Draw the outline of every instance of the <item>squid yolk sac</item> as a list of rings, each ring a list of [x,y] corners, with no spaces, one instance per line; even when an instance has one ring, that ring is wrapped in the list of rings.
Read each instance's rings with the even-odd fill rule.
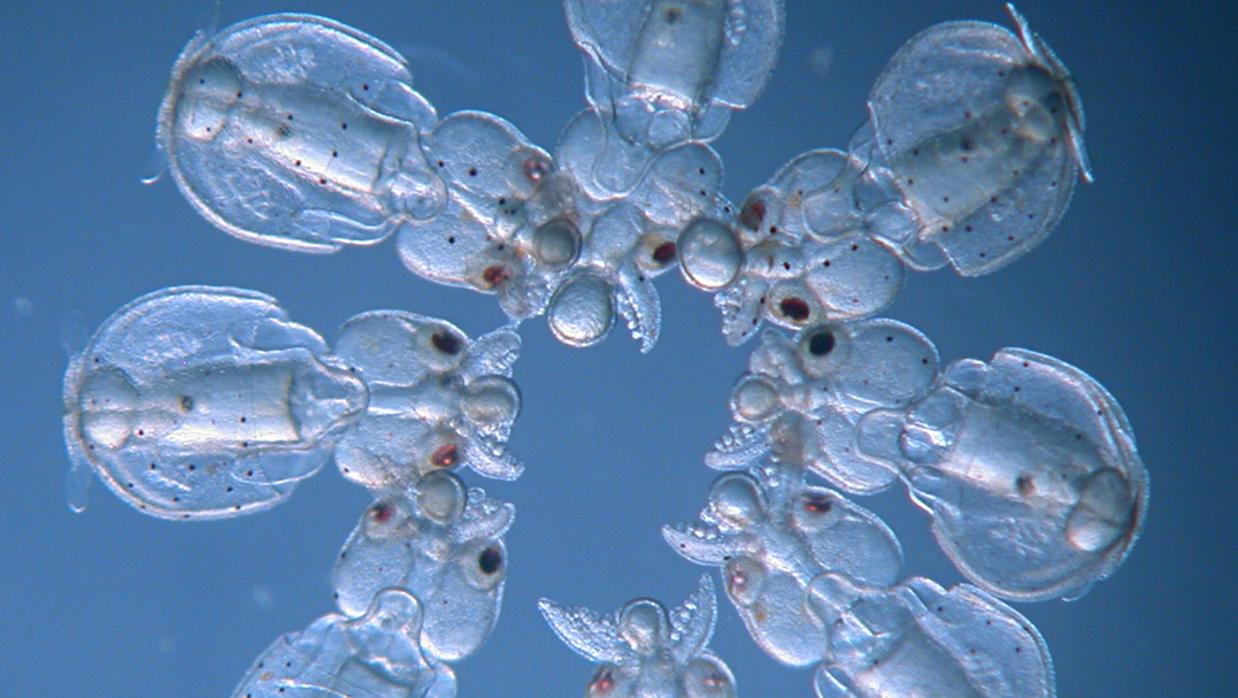
[[[764,506],[755,485],[750,478],[744,475],[724,475],[715,482],[710,495],[711,506],[718,515],[734,525],[747,526],[763,517]]]
[[[732,395],[732,408],[735,415],[739,418],[749,422],[761,422],[781,411],[782,406],[777,389],[766,380],[754,377],[743,381],[737,385]]]
[[[568,266],[575,262],[580,252],[581,236],[576,226],[565,218],[556,218],[539,226],[533,236],[533,253],[541,263],[553,267],[561,267]]]
[[[452,474],[444,471],[436,471],[425,475],[417,485],[417,506],[426,517],[441,524],[446,524],[456,519],[464,510],[467,503],[466,492],[460,480]]]
[[[488,289],[494,289],[511,278],[511,273],[505,265],[492,265],[483,270],[481,279],[484,283],[484,287]]]

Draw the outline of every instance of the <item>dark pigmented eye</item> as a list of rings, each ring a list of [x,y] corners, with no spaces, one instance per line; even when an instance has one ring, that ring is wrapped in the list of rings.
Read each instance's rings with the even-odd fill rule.
[[[675,258],[677,249],[675,243],[671,242],[664,242],[653,250],[652,255],[653,260],[660,264],[667,264]]]
[[[522,164],[522,170],[526,177],[530,182],[535,184],[541,182],[549,172],[550,166],[543,158],[535,156],[526,159]]]
[[[595,675],[591,680],[589,686],[591,692],[596,695],[604,695],[610,692],[615,686],[615,682],[613,677],[611,668],[604,665]]]
[[[436,467],[445,468],[453,467],[458,461],[458,451],[457,446],[453,443],[447,443],[438,447],[430,456],[430,463]]]
[[[445,354],[454,355],[458,353],[462,347],[462,340],[454,334],[445,330],[439,330],[434,333],[431,338],[431,342],[434,347]]]
[[[793,297],[789,297],[782,300],[779,304],[779,309],[783,316],[795,322],[802,322],[808,319],[810,313],[810,309],[806,301],[799,298]]]
[[[371,507],[370,512],[371,519],[375,522],[380,524],[388,522],[392,516],[394,508],[389,503],[381,502]]]
[[[486,575],[492,575],[498,572],[502,565],[502,552],[495,546],[490,546],[485,549],[479,554],[478,561],[478,566],[481,572]]]
[[[751,199],[742,206],[739,216],[739,219],[742,225],[752,230],[760,229],[767,211],[765,203],[759,199]]]
[[[828,513],[832,507],[832,500],[823,494],[807,494],[802,501],[803,508],[808,512],[814,514],[821,514]]]
[[[836,344],[835,338],[832,332],[828,330],[823,330],[813,334],[809,339],[808,344],[808,350],[814,356],[826,356],[833,350]]]
[[[510,278],[510,273],[505,266],[496,264],[488,267],[483,271],[482,278],[487,288],[492,288],[504,282]]]

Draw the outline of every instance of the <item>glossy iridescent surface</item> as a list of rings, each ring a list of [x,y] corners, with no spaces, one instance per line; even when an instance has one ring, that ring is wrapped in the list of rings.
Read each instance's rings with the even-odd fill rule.
[[[952,289],[946,295],[935,294],[935,280],[912,288],[914,294],[889,311],[890,316],[911,320],[916,326],[926,330],[941,347],[946,360],[964,356],[989,357],[994,346],[1014,344],[1034,347],[1067,358],[1072,363],[1090,370],[1123,400],[1123,404],[1141,430],[1141,446],[1149,462],[1170,462],[1163,454],[1155,459],[1147,452],[1150,444],[1155,452],[1158,439],[1154,437],[1151,444],[1148,443],[1147,428],[1168,430],[1177,419],[1166,414],[1167,424],[1156,426],[1160,420],[1148,418],[1148,411],[1139,409],[1139,395],[1143,392],[1123,380],[1138,381],[1130,377],[1139,374],[1124,373],[1122,366],[1129,365],[1129,360],[1145,354],[1152,347],[1160,347],[1159,340],[1144,334],[1139,342],[1118,342],[1126,333],[1109,329],[1106,342],[1088,346],[1089,331],[1100,332],[1127,315],[1126,304],[1148,296],[1141,288],[1128,288],[1130,285],[1105,272],[1116,265],[1127,271],[1133,279],[1141,279],[1139,286],[1157,287],[1153,275],[1139,273],[1149,270],[1140,266],[1137,249],[1158,239],[1155,230],[1144,232],[1145,226],[1125,226],[1128,233],[1140,231],[1140,234],[1126,236],[1126,242],[1120,245],[1104,245],[1111,250],[1121,249],[1121,253],[1094,254],[1099,241],[1112,239],[1104,236],[1103,226],[1081,225],[1087,218],[1079,218],[1081,211],[1104,208],[1120,221],[1126,216],[1121,208],[1100,205],[1101,201],[1094,198],[1095,195],[1105,196],[1101,188],[1088,190],[1089,197],[1078,196],[1066,221],[1071,237],[1051,237],[1049,245],[1013,266],[999,277],[993,277],[992,283],[986,282],[983,285],[954,285],[946,283],[947,279],[939,279],[943,289]],[[98,206],[99,223],[90,227],[110,234],[93,236],[96,241],[110,241],[114,238],[129,243],[113,252],[101,244],[83,246],[83,250],[90,250],[90,256],[97,256],[101,264],[90,277],[94,283],[89,293],[75,293],[92,323],[103,317],[122,302],[150,288],[158,288],[161,285],[195,279],[258,287],[269,290],[289,305],[293,318],[324,331],[338,325],[347,315],[369,307],[407,307],[457,321],[471,332],[477,334],[502,324],[501,321],[490,317],[477,303],[464,299],[463,294],[448,292],[439,294],[411,279],[399,283],[398,278],[384,275],[382,263],[391,259],[389,250],[385,254],[374,254],[367,251],[363,255],[353,250],[332,260],[333,266],[314,260],[263,256],[261,251],[248,251],[249,249],[230,241],[226,236],[216,236],[217,240],[207,241],[207,228],[189,216],[166,215],[164,211],[174,214],[184,209],[184,213],[189,213],[180,200],[174,198],[174,190],[168,187],[149,191],[154,195],[168,199],[167,204],[177,204],[157,208],[158,203],[154,201],[151,212],[160,211],[159,219],[171,223],[171,225],[143,224],[148,217],[145,202],[126,215],[135,227],[125,231],[109,223],[108,215],[115,208]],[[242,538],[264,545],[264,552],[260,556],[221,556],[222,559],[235,559],[237,564],[227,566],[228,573],[239,578],[242,593],[248,591],[246,577],[252,575],[276,592],[276,608],[286,609],[280,617],[268,616],[270,620],[263,620],[258,613],[244,624],[231,623],[239,633],[241,626],[251,623],[260,625],[260,642],[251,643],[249,648],[231,644],[221,651],[205,644],[212,638],[227,637],[212,629],[219,625],[210,619],[197,618],[193,623],[185,624],[175,620],[176,616],[168,615],[171,625],[145,624],[146,630],[138,632],[137,637],[176,637],[179,656],[193,658],[198,667],[208,668],[209,664],[203,660],[208,656],[225,656],[223,663],[235,667],[244,663],[244,657],[240,661],[225,659],[233,653],[232,647],[251,655],[261,644],[277,634],[276,630],[303,627],[313,612],[307,613],[308,609],[318,609],[318,613],[326,603],[311,600],[295,605],[286,596],[296,585],[294,578],[310,579],[306,586],[323,586],[322,569],[325,567],[321,560],[316,565],[306,565],[307,571],[295,576],[291,570],[271,577],[263,567],[282,558],[286,562],[297,549],[296,540],[300,538],[312,538],[319,541],[320,554],[324,556],[330,550],[322,547],[321,541],[333,540],[337,542],[350,523],[337,521],[325,536],[309,525],[294,532],[238,528],[236,536],[228,536],[228,543],[242,544]],[[666,466],[667,462],[683,463],[694,473],[696,485],[690,488],[689,497],[680,492],[677,499],[685,502],[672,514],[675,508],[659,502],[664,502],[662,494],[652,493],[647,500],[646,509],[659,514],[646,521],[664,521],[669,513],[672,518],[694,513],[705,492],[703,481],[700,480],[702,472],[696,464],[707,441],[693,436],[693,427],[665,429],[645,423],[643,433],[648,437],[648,444],[643,444],[632,438],[629,446],[621,450],[633,454],[622,461],[625,468],[631,468],[634,472],[647,472],[655,468],[664,475],[656,480],[662,487],[673,488],[674,476]],[[1088,48],[1082,48],[1075,37],[1101,35],[1084,29],[1088,26],[1087,14],[1046,12],[1033,6],[1024,8],[1036,22],[1038,29],[1048,36],[1069,60],[1072,67],[1084,76],[1085,93],[1089,96],[1089,113],[1093,116],[1093,128],[1089,131],[1089,145],[1096,149],[1096,136],[1112,132],[1098,125],[1107,123],[1103,117],[1097,117],[1096,102],[1108,98],[1105,89],[1098,89],[1097,84],[1121,86],[1122,80],[1111,80],[1088,63]],[[837,36],[845,36],[849,31],[872,42],[863,48],[871,49],[873,44],[880,45],[873,58],[876,60],[890,54],[901,40],[914,34],[907,29],[898,29],[900,19],[920,27],[929,26],[935,20],[974,14],[1000,21],[999,13],[974,9],[968,11],[936,8],[928,16],[922,12],[907,12],[904,19],[892,15],[879,22],[858,22],[855,17],[841,14],[834,25]],[[1037,624],[1051,629],[1045,631],[1054,640],[1055,649],[1062,651],[1064,636],[1066,648],[1074,636],[1070,630],[1083,625],[1091,628],[1093,633],[1115,627],[1112,624],[1094,622],[1092,615],[1087,609],[1097,608],[1088,599],[1095,599],[1097,594],[1087,597],[1083,604],[1060,608],[1059,611],[1031,605],[1023,611],[1036,617]],[[785,160],[792,153],[812,144],[840,144],[846,141],[845,136],[827,135],[824,138],[805,138],[807,129],[791,127],[795,138],[787,139],[787,135],[773,132],[781,131],[783,122],[777,122],[780,128],[771,128],[768,120],[758,115],[751,117],[765,127],[765,133],[759,138],[751,138],[752,131],[731,132],[719,144],[732,144],[739,132],[750,134],[747,142],[779,153],[778,161]],[[518,99],[508,103],[487,103],[484,99],[466,98],[452,105],[450,96],[441,98],[447,101],[439,105],[445,108],[458,108],[462,106],[480,106],[496,111],[528,130],[531,138],[542,144],[553,142],[553,129],[567,119],[553,119],[553,126],[538,125],[538,121],[527,117],[527,112],[522,112]],[[608,453],[605,445],[611,437],[593,438],[589,449],[575,448],[578,458],[568,462],[572,464],[566,468],[553,468],[558,474],[567,470],[583,471],[572,475],[574,478],[586,470],[599,473],[613,473],[611,463],[620,464],[615,458],[621,453],[613,448]],[[1123,598],[1124,590],[1140,579],[1138,572],[1146,560],[1146,544],[1152,539],[1145,539],[1139,551],[1116,578],[1098,591],[1106,606],[1117,604],[1118,599]],[[725,160],[733,168],[730,179],[741,188],[728,191],[736,202],[743,199],[743,189],[763,179],[777,169],[777,162],[760,164],[757,168],[738,164],[742,161],[732,156],[743,149],[732,149]],[[395,25],[384,20],[365,19],[366,14],[360,10],[350,14],[340,12],[340,16],[350,23],[398,43],[401,52],[416,60],[416,47],[402,40],[400,31],[393,31]],[[24,308],[23,314],[33,311],[33,315],[22,315],[35,323],[47,318],[42,313],[56,313],[56,305],[44,299],[37,286],[27,285],[20,295],[31,303],[15,304],[14,308]],[[1107,286],[1080,286],[1070,270],[1076,266],[1054,251],[1071,252],[1087,256],[1089,271],[1108,280]],[[624,561],[623,570],[609,573],[607,576],[613,575],[615,585],[622,584],[627,590],[641,589],[639,557],[616,551],[614,555]],[[846,85],[852,74],[859,75],[863,82],[870,82],[877,71],[863,63],[836,63],[837,71],[830,74],[830,84]],[[313,512],[314,519],[321,517],[323,525],[331,521],[330,508],[343,509],[346,519],[354,519],[364,502],[333,507],[331,504],[315,507],[312,510],[303,509],[300,497],[292,499],[288,506],[298,507],[288,511],[290,516],[297,511]],[[542,440],[539,433],[537,447],[531,450],[527,444],[519,449],[526,457],[537,455],[539,458],[545,448],[548,456],[563,447],[560,444],[571,444],[573,438],[562,424],[558,432],[560,439]],[[834,89],[820,91],[829,93],[833,104],[816,112],[825,124],[835,111],[847,112],[845,104],[862,105],[864,99],[849,97],[846,86],[837,94]],[[131,285],[109,291],[106,283],[112,273],[108,271],[108,259],[124,257],[133,261],[125,265],[126,276],[132,275]],[[122,144],[134,142],[126,138],[121,127],[114,128],[115,141],[97,144],[96,151],[110,153],[114,171],[124,172],[126,157],[116,157]],[[219,603],[210,603],[205,599],[192,598],[193,589],[197,588],[196,584],[177,584],[184,589],[179,593],[183,600],[178,607],[189,609],[213,607],[216,612],[233,605],[220,598]],[[894,519],[891,520],[906,540],[909,540],[908,549],[920,554],[932,547],[915,538],[920,530],[926,530],[925,521],[912,519],[906,526],[899,526]],[[727,391],[720,396],[699,389],[688,389],[686,392],[694,396],[701,407],[690,410],[679,409],[678,415],[694,414],[712,404],[714,410],[722,409]],[[1121,189],[1123,173],[1113,171],[1113,163],[1118,162],[1110,150],[1108,157],[1097,156],[1097,163],[1109,163],[1100,169],[1101,180],[1109,190]],[[709,354],[702,351],[702,361],[679,365],[691,366],[690,371],[708,372],[715,382],[717,376],[725,376],[725,382],[739,373],[739,366],[731,365],[722,370],[707,369],[704,360]],[[167,561],[144,560],[144,564],[133,566],[146,568],[141,571],[134,569],[134,576],[139,578],[148,568],[151,573],[177,560],[176,551],[166,547],[150,548],[163,551],[161,557]],[[219,527],[171,527],[176,530],[170,535],[180,537],[188,535],[205,543],[217,531],[221,530]],[[1006,291],[1007,284],[1012,284],[1012,288],[1027,288],[1018,286],[1020,279],[1029,275],[1024,273],[1025,269],[1032,276],[1040,277],[1042,287],[1034,294],[1025,291],[1012,295]],[[143,270],[142,265],[135,262],[149,258],[159,260],[158,268],[167,271],[196,270],[193,277],[181,277],[179,272],[163,279],[151,269]],[[562,386],[570,381],[575,381],[580,374],[571,371],[574,362],[559,361],[562,380],[537,379],[539,383],[545,380],[549,385]],[[704,337],[706,328],[691,324],[694,316],[704,321],[705,313],[684,314],[679,322],[673,322],[669,314],[666,328],[691,327]],[[110,528],[114,535],[127,541],[129,550],[140,555],[141,546],[133,545],[130,528],[107,526],[106,519],[100,521],[100,529]],[[665,437],[666,432],[674,432],[674,439],[696,440],[687,450],[690,452],[688,458],[673,455],[673,447]],[[552,400],[572,409],[583,403],[573,398],[575,387],[556,390]],[[627,383],[629,380],[621,367],[622,361],[611,359],[605,372],[597,375],[613,375],[619,382]],[[168,242],[175,241],[173,249],[196,250],[191,259],[160,256],[160,250],[168,248]],[[599,521],[607,515],[601,506],[602,502],[595,495],[574,497],[598,512]],[[860,54],[843,39],[836,44],[836,60],[845,60],[847,56]],[[690,382],[692,379],[687,370],[664,378],[661,382],[667,386]],[[677,566],[663,561],[663,573],[668,577],[676,574],[691,574],[691,566]],[[1073,663],[1105,651],[1097,644],[1092,650],[1081,654],[1066,650]],[[597,592],[591,591],[588,600],[604,607],[614,605],[615,597],[593,600],[594,593],[604,596],[608,593],[600,586]],[[1168,505],[1173,500],[1160,500],[1163,492],[1171,492],[1182,486],[1170,482],[1168,479],[1161,479],[1168,486],[1167,490],[1158,489],[1158,504],[1153,507],[1160,512],[1161,501]],[[1198,415],[1206,433],[1221,433],[1208,427],[1210,418],[1207,410],[1190,410],[1190,413]],[[101,510],[96,500],[93,516],[108,516],[108,511],[115,508],[114,500],[106,498]],[[114,604],[141,619],[147,615],[141,608],[143,604]],[[424,79],[425,71],[417,71],[420,77],[418,87],[427,93],[435,95],[437,104],[439,95],[449,94],[447,91],[428,89]],[[1157,265],[1157,271],[1162,273],[1172,270],[1174,256],[1162,254],[1162,264]],[[625,434],[623,423],[616,423],[614,418],[606,418],[608,433]],[[785,65],[792,66],[792,73],[805,54],[784,54]],[[687,298],[677,290],[669,294],[665,291],[674,286],[663,281],[663,300]],[[77,61],[83,75],[99,75],[90,61]],[[525,567],[528,579],[542,579],[542,565]],[[768,671],[755,674],[760,681],[779,681],[780,672]],[[628,386],[607,388],[605,394],[611,399],[620,399]],[[716,434],[723,425],[717,418],[700,420],[707,423],[707,431]],[[907,508],[904,502],[896,502],[900,506],[885,508],[876,505],[884,517]],[[162,666],[165,661],[172,661],[155,651],[150,659],[150,668]],[[659,406],[673,409],[679,402],[678,398],[658,397]],[[124,189],[111,182],[97,181],[94,186],[103,191]],[[45,583],[50,591],[58,586],[56,579],[63,576],[52,573],[50,568]],[[1181,399],[1173,391],[1160,391],[1161,399],[1170,404]],[[947,584],[953,583],[948,572],[930,571],[931,576]],[[297,494],[308,497],[315,497],[315,489],[321,492],[320,480],[310,490],[302,487]],[[1187,124],[1198,124],[1200,119],[1187,110],[1181,111],[1183,119]],[[1162,304],[1139,302],[1141,308],[1156,315]],[[958,331],[959,325],[975,325],[977,339],[971,339],[968,333]],[[580,524],[588,519],[584,517],[575,517],[575,531],[593,530],[594,527]],[[663,597],[674,594],[655,585],[650,585],[649,592]],[[915,311],[919,299],[931,301],[933,310]],[[237,524],[265,526],[267,519],[251,518]],[[1093,686],[1086,677],[1081,680],[1076,676],[1067,686]],[[67,48],[66,55],[73,56],[82,52],[72,47],[72,42],[56,42]],[[300,287],[289,286],[288,272],[291,271],[302,281]],[[725,654],[734,666],[737,658],[743,658],[744,652],[728,651]],[[540,540],[554,540],[537,527],[530,530]],[[578,566],[580,577],[596,576],[596,573],[585,571],[596,566]],[[748,117],[733,119],[732,129],[747,126]],[[1188,387],[1192,380],[1193,371],[1185,370],[1179,374]],[[1198,314],[1186,304],[1179,304],[1187,319]],[[646,446],[657,446],[660,454],[655,459],[646,454]],[[562,486],[569,487],[572,493],[597,492],[598,490],[567,486],[567,481]],[[115,196],[113,206],[122,206],[133,197]],[[1131,54],[1126,54],[1123,63],[1136,69],[1142,62],[1136,59],[1131,66]],[[1131,201],[1133,210],[1147,210],[1151,204]],[[345,277],[337,274],[333,265],[343,265],[340,270],[343,273],[347,268],[349,277],[353,280],[344,282]],[[139,91],[143,81],[139,75],[127,83]],[[1056,260],[1049,268],[1039,263],[1045,254]],[[578,555],[591,547],[565,544]],[[92,576],[105,580],[106,571],[92,567]],[[356,273],[357,265],[350,263],[353,260],[364,262],[369,270]],[[1006,301],[1009,305],[994,315],[991,306]],[[31,111],[49,118],[49,123],[57,123],[51,119],[51,109]],[[1177,190],[1177,186],[1167,182],[1163,188],[1166,196]],[[185,569],[195,569],[195,575],[205,575],[204,565],[193,565]],[[1175,666],[1194,667],[1196,659],[1175,662]],[[918,575],[924,572],[923,561],[908,570]],[[74,137],[71,129],[57,129],[70,142]],[[573,511],[573,504],[560,502],[555,508],[563,507],[564,513]],[[609,350],[599,348],[594,356],[614,357]],[[1157,376],[1142,371],[1143,379],[1156,384]],[[1190,551],[1184,551],[1182,561],[1189,565],[1194,556]],[[186,627],[202,628],[191,635],[176,629]],[[186,236],[199,236],[192,241],[201,245],[199,248],[186,244]],[[89,158],[95,151],[83,149],[79,151],[81,159]],[[89,643],[101,651],[108,652],[107,643]],[[1184,238],[1177,249],[1190,248],[1193,243]],[[565,577],[566,582],[580,586],[581,578]],[[1043,322],[1052,318],[1057,329],[1047,329]],[[628,516],[634,516],[635,526],[642,520],[638,513],[627,511]],[[571,591],[554,592],[557,597],[571,598]],[[1156,71],[1134,70],[1133,72],[1154,77]],[[511,496],[505,489],[499,492],[508,498],[521,501],[521,496]],[[537,95],[540,98],[551,98],[556,90],[547,90],[546,93]],[[536,586],[544,591],[553,588],[540,580]],[[24,440],[14,440],[13,444],[30,441],[29,437],[37,438],[35,430]],[[108,543],[101,541],[97,549],[102,553],[108,549]],[[1203,349],[1210,345],[1206,342],[1187,342]],[[135,34],[143,28],[141,23],[133,23],[132,30]],[[1139,21],[1140,14],[1135,10],[1130,17],[1131,22]],[[83,47],[96,43],[93,39],[82,38]],[[579,457],[596,449],[602,452],[587,458]],[[131,516],[132,520],[152,525],[157,523]],[[1068,308],[1064,305],[1065,292],[1071,292]],[[105,592],[106,585],[91,585],[100,587],[90,593]],[[299,617],[289,617],[287,609],[300,612]],[[659,396],[679,392],[673,389],[660,391]],[[83,632],[90,632],[91,623],[82,623]],[[56,211],[46,210],[49,219],[56,219]],[[115,85],[115,82],[95,81],[101,89],[105,84]],[[149,673],[147,668],[134,668],[134,673]],[[53,149],[47,152],[51,162],[56,162]],[[1146,172],[1156,168],[1140,167],[1130,169]],[[284,519],[282,506],[278,519],[270,519],[271,523]],[[189,671],[179,671],[177,673],[186,677],[195,675]],[[107,112],[96,113],[96,120],[107,117]],[[54,528],[46,528],[50,538],[56,536]],[[1166,650],[1169,657],[1181,656],[1173,650]],[[1096,303],[1104,303],[1103,311],[1096,312]],[[433,17],[427,16],[425,26],[432,26]],[[25,366],[37,367],[37,362],[21,362]],[[1123,301],[1114,303],[1114,294],[1120,294]],[[1195,394],[1208,394],[1206,391],[1202,393],[1189,387],[1186,390]],[[730,623],[730,631],[740,627],[733,620]],[[631,410],[633,416],[647,413],[641,410]],[[127,148],[131,160],[133,152],[142,148]],[[476,61],[472,51],[465,62]],[[664,312],[674,312],[674,306],[664,307]],[[172,22],[164,19],[160,22],[165,28]],[[736,168],[747,168],[748,174],[741,174]],[[218,255],[215,250],[228,250],[226,255]],[[1102,346],[1115,350],[1113,354],[1106,353]],[[486,656],[491,658],[503,656],[502,652]],[[1066,338],[1078,344],[1069,345],[1062,340]],[[523,438],[521,429],[516,434],[517,441]],[[809,17],[802,8],[798,17]],[[540,334],[535,326],[530,331],[536,336]],[[1166,519],[1154,517],[1154,525]],[[1174,248],[1174,246],[1160,246],[1162,251]],[[560,531],[570,531],[572,527],[559,527]],[[748,681],[744,687],[760,686]],[[537,555],[550,555],[550,551],[537,552]],[[535,364],[517,371],[535,369]],[[522,506],[522,524],[527,520]],[[1159,352],[1160,356],[1171,356],[1173,353]],[[616,542],[618,550],[624,550],[623,544]],[[1130,604],[1119,604],[1121,608],[1132,608]],[[541,81],[547,85],[557,82],[552,80]],[[786,147],[787,142],[796,141],[791,148]],[[1155,229],[1155,217],[1148,219]],[[15,280],[27,278],[21,274],[16,275]],[[33,397],[38,391],[24,391]],[[14,508],[26,510],[14,501]],[[16,560],[31,554],[28,552],[19,555]],[[555,491],[544,487],[539,488],[543,492]],[[312,284],[304,283],[304,279],[314,279]],[[1125,323],[1128,328],[1137,326],[1135,323]],[[818,27],[829,27],[829,24],[817,23]],[[75,182],[65,182],[71,190]],[[66,251],[71,263],[73,252]],[[1059,629],[1055,632],[1050,631],[1056,623]],[[89,555],[79,557],[88,563]],[[246,606],[248,603],[243,597],[240,605]],[[1154,641],[1146,647],[1159,647]],[[27,595],[34,602],[40,597]],[[378,286],[380,281],[388,287],[384,289]],[[861,32],[856,27],[872,28]],[[1117,641],[1117,646],[1125,646],[1127,643]],[[15,99],[21,99],[19,91],[15,93]],[[725,613],[729,613],[729,606],[724,604]],[[37,29],[40,25],[36,22],[30,25]],[[1127,112],[1126,119],[1137,112]],[[358,489],[354,496],[364,496]],[[133,61],[134,66],[142,65],[140,61]],[[537,354],[544,354],[546,350],[538,349]],[[218,264],[226,260],[227,268]],[[14,251],[20,257],[20,246]],[[1161,530],[1155,525],[1149,531]],[[677,335],[664,335],[664,340]],[[646,571],[644,578],[653,579]],[[1206,651],[1196,656],[1207,657]],[[265,8],[256,11],[244,10],[256,14]],[[74,281],[65,282],[74,288]],[[804,681],[796,682],[801,689]],[[543,43],[549,47],[553,42],[549,41]],[[548,75],[546,71],[538,71],[541,75]],[[568,540],[573,540],[573,535],[568,533]],[[628,582],[622,583],[621,579],[628,577]],[[235,680],[235,670],[229,680]],[[158,92],[159,84],[151,89]],[[998,319],[994,325],[995,318],[1007,318],[1005,321]],[[384,253],[381,249],[374,250],[375,253]],[[1081,323],[1080,318],[1085,316],[1086,322]],[[644,486],[642,492],[652,491]],[[313,550],[306,548],[312,558]],[[1144,114],[1155,118],[1150,111]],[[1142,650],[1134,650],[1137,657]],[[565,676],[568,672],[560,672],[559,676]],[[1085,297],[1090,292],[1095,298]],[[228,615],[220,613],[221,620]],[[552,134],[544,133],[548,127]],[[562,575],[563,566],[557,568]],[[558,24],[552,20],[547,25]],[[35,174],[39,168],[30,169]],[[1134,122],[1143,117],[1135,116]],[[22,672],[16,678],[20,682]],[[327,8],[332,15],[337,13]],[[1074,289],[1089,289],[1081,292]],[[315,500],[306,500],[307,505]],[[200,549],[197,543],[192,548]],[[642,478],[643,483],[651,480]],[[487,94],[494,94],[487,88]],[[259,263],[256,270],[253,263]],[[895,490],[901,498],[901,491]],[[646,390],[645,395],[653,394]],[[154,605],[159,606],[158,598]],[[594,394],[603,394],[601,390]],[[1111,177],[1118,177],[1116,182]],[[88,531],[81,531],[84,536]],[[1154,680],[1149,685],[1156,685]]]

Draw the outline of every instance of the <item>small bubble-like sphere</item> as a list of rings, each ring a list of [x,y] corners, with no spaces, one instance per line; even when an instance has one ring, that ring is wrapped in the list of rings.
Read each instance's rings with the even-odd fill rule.
[[[619,631],[621,636],[633,651],[639,654],[651,654],[668,641],[667,630],[668,621],[665,617],[665,609],[657,602],[648,598],[629,602],[622,610],[619,617]]]
[[[565,344],[575,347],[585,347],[593,345],[605,338],[615,322],[615,309],[611,286],[598,276],[590,274],[583,274],[570,280],[562,286],[551,301],[548,317],[549,325],[556,338]]]
[[[417,483],[415,500],[418,508],[424,516],[440,525],[447,524],[459,517],[464,510],[466,502],[466,490],[459,478],[449,473],[440,471],[428,473]]]
[[[682,232],[679,239],[681,270],[687,280],[695,286],[708,291],[715,291],[727,287],[738,275],[743,262],[743,252],[733,231],[727,226],[717,221],[703,218],[692,222]]]
[[[566,219],[555,219],[538,227],[534,234],[533,243],[534,252],[542,263],[554,267],[570,266],[577,258],[581,247],[581,235],[576,226]]]
[[[736,526],[751,525],[764,516],[764,505],[760,491],[756,484],[751,478],[738,475],[721,477],[715,483],[710,493],[710,505],[715,513],[727,523]]]

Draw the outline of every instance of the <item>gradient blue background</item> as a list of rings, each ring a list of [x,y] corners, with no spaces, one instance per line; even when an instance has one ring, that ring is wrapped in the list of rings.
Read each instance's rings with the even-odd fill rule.
[[[60,382],[65,360],[57,337],[65,313],[80,309],[91,329],[124,302],[162,286],[192,283],[242,286],[273,294],[301,321],[328,338],[349,315],[372,308],[403,308],[447,318],[476,335],[504,321],[493,298],[427,284],[403,270],[390,244],[318,257],[268,250],[229,238],[195,216],[169,179],[144,187],[156,112],[172,62],[206,13],[206,3],[58,3],[7,3],[0,10],[3,198],[0,267],[0,694],[42,696],[223,696],[268,642],[330,610],[329,565],[369,498],[328,468],[277,510],[235,521],[182,525],[142,516],[96,485],[88,512],[73,516],[63,503]],[[1028,2],[1021,8],[1078,77],[1088,114],[1088,142],[1099,181],[1080,190],[1061,226],[1043,247],[994,276],[964,281],[947,272],[913,275],[888,315],[917,325],[936,341],[944,358],[985,357],[1007,344],[1060,356],[1092,373],[1119,398],[1135,427],[1153,486],[1147,531],[1123,569],[1081,601],[1019,605],[1049,639],[1062,696],[1220,696],[1234,693],[1234,364],[1233,9],[1170,9],[1162,3]],[[695,516],[713,476],[700,457],[727,423],[726,397],[751,348],[726,349],[710,299],[671,274],[663,278],[664,334],[654,353],[643,357],[621,332],[594,350],[574,351],[554,343],[541,319],[527,323],[517,375],[526,402],[511,445],[530,467],[521,482],[486,486],[518,505],[504,613],[496,632],[479,654],[457,665],[462,696],[577,696],[592,668],[556,641],[534,608],[539,595],[606,610],[640,594],[678,603],[702,571],[674,555],[657,534],[661,523]],[[546,147],[583,101],[581,64],[557,2],[224,2],[221,24],[281,9],[324,13],[376,35],[410,56],[419,88],[443,114],[468,107],[495,111]],[[814,146],[842,146],[862,120],[865,94],[886,59],[913,33],[941,20],[971,18],[1007,22],[999,2],[836,2],[792,0],[781,62],[758,105],[736,116],[717,146],[727,166],[726,193],[737,200],[794,155]],[[725,601],[713,647],[731,665],[747,697],[810,696],[810,673],[780,667],[757,650]],[[898,490],[860,502],[886,516],[907,549],[907,571],[950,584],[959,580],[927,534],[927,519]]]

